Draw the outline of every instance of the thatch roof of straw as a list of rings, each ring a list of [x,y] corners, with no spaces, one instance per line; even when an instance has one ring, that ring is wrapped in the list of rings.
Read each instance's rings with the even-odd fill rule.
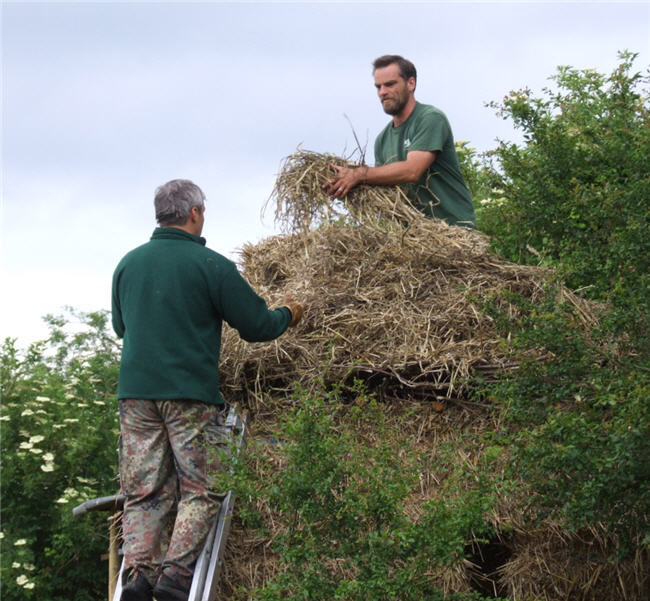
[[[393,402],[382,405],[405,446],[416,446],[423,457],[435,454],[442,441],[451,442],[457,437],[458,459],[474,466],[483,449],[466,449],[467,440],[481,441],[480,433],[492,427],[488,408],[465,401],[450,404],[418,403],[417,420],[410,418],[411,399],[449,398],[463,394],[466,376],[476,370],[485,374],[516,368],[491,318],[480,309],[483,302],[494,297],[510,313],[519,311],[499,294],[508,290],[536,302],[554,277],[550,270],[507,262],[489,251],[489,238],[478,231],[450,226],[439,220],[427,218],[411,206],[401,188],[358,186],[344,202],[330,199],[321,187],[333,174],[330,164],[347,164],[343,158],[301,151],[286,158],[270,200],[283,233],[242,249],[241,266],[249,283],[272,304],[279,304],[287,291],[307,306],[303,321],[273,343],[245,344],[232,329],[225,329],[221,368],[223,392],[230,401],[241,401],[255,412],[255,428],[262,433],[278,418],[278,401],[294,390],[296,382],[308,389],[314,382],[339,383],[361,376]],[[647,567],[647,554],[616,563],[611,569],[600,563],[607,549],[616,548],[610,540],[602,544],[597,558],[592,561],[593,553],[603,534],[569,535],[551,523],[533,534],[523,531],[520,504],[508,496],[489,519],[504,535],[501,543],[512,555],[496,572],[487,575],[467,560],[432,576],[446,592],[472,590],[472,581],[485,577],[513,598],[529,595],[550,601],[609,598],[637,599],[647,581],[634,576],[636,569]],[[268,530],[266,537],[234,521],[235,534],[229,541],[222,596],[228,599],[236,587],[251,591],[281,570],[271,544],[284,526],[264,500],[257,507]],[[421,489],[414,491],[404,510],[415,519],[424,502],[440,493],[439,455],[421,475]],[[589,304],[560,286],[558,294],[576,307],[579,318],[588,323],[595,321]],[[276,459],[276,470],[283,470],[283,456],[274,445],[264,445],[257,450]],[[579,576],[572,577],[575,561],[582,562]],[[537,349],[540,359],[547,355],[545,349]],[[364,430],[373,445],[373,432]]]
[[[234,331],[225,329],[222,359],[222,385],[227,397],[254,403],[266,393],[288,391],[296,381],[306,386],[323,378],[333,382],[349,381],[353,376],[370,380],[388,394],[427,394],[448,397],[462,393],[463,379],[473,370],[491,371],[513,368],[491,318],[481,311],[481,302],[503,291],[511,291],[535,301],[553,275],[546,269],[509,263],[489,251],[489,238],[480,232],[425,217],[410,204],[402,189],[396,186],[357,186],[343,202],[329,198],[321,186],[334,175],[330,164],[346,164],[345,160],[335,156],[299,151],[285,159],[270,201],[275,203],[276,222],[282,226],[283,233],[242,249],[241,266],[245,277],[258,292],[272,303],[279,303],[287,291],[307,306],[304,319],[297,327],[272,343],[250,344],[242,342]],[[585,319],[592,319],[588,307],[567,290],[563,295],[581,309]]]
[[[650,587],[650,549],[635,540],[635,552],[622,559],[616,558],[622,543],[600,526],[595,526],[587,531],[571,534],[553,524],[545,523],[541,529],[528,532],[517,532],[509,543],[513,557],[498,570],[497,578],[503,585],[509,599],[534,599],[542,601],[571,601],[575,599],[586,601],[618,600],[623,601],[641,601],[648,598]]]

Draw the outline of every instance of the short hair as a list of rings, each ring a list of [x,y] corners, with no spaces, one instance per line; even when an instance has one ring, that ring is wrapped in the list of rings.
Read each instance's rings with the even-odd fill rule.
[[[373,74],[378,69],[386,67],[392,64],[397,64],[401,77],[407,81],[412,77],[417,81],[417,74],[416,69],[413,63],[399,55],[385,55],[376,59],[373,63]]]
[[[205,196],[201,189],[191,181],[183,179],[174,179],[156,188],[154,201],[156,220],[162,227],[176,225],[181,225],[185,224],[190,214],[193,207],[197,206],[202,208],[204,206]]]

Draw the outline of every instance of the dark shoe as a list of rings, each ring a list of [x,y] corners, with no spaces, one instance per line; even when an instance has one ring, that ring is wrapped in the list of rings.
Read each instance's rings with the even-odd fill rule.
[[[153,588],[142,572],[136,568],[123,572],[123,583],[120,601],[153,601]]]
[[[188,601],[191,586],[184,586],[179,581],[169,577],[163,573],[158,580],[153,592],[156,601]]]

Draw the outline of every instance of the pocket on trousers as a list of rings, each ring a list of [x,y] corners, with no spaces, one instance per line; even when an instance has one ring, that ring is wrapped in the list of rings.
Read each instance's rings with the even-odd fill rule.
[[[212,424],[204,426],[204,439],[207,467],[212,476],[209,480],[213,481],[217,489],[223,488],[223,484],[218,483],[222,478],[224,469],[228,469],[229,458],[231,454],[232,433],[231,429],[221,425]],[[217,482],[214,482],[216,478]]]

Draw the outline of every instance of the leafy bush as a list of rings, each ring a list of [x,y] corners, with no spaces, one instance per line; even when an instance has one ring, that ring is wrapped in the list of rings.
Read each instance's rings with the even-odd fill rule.
[[[405,509],[409,496],[419,488],[418,477],[424,458],[409,450],[409,444],[387,426],[386,416],[390,408],[378,404],[359,389],[354,405],[347,405],[334,393],[323,393],[323,398],[299,395],[297,408],[284,418],[275,435],[281,442],[272,455],[253,444],[243,459],[235,460],[235,489],[246,505],[239,510],[249,524],[264,527],[255,509],[257,501],[268,502],[274,523],[281,525],[273,535],[274,548],[279,557],[281,572],[255,593],[255,598],[266,601],[309,599],[314,601],[337,599],[348,601],[478,599],[475,593],[445,595],[433,581],[432,574],[462,561],[467,544],[490,531],[484,516],[495,500],[488,483],[467,489],[465,474],[450,474],[438,496],[425,503],[418,518],[411,517]]]
[[[513,261],[552,265],[569,286],[582,288],[586,295],[601,302],[600,325],[585,329],[572,307],[558,301],[553,289],[542,303],[534,306],[515,298],[509,299],[523,308],[526,316],[515,320],[504,314],[493,313],[515,355],[520,371],[486,389],[489,397],[506,411],[506,437],[513,441],[513,477],[524,477],[532,488],[531,513],[539,516],[552,515],[574,529],[602,522],[623,541],[632,541],[637,533],[650,537],[650,471],[647,460],[650,450],[650,422],[647,405],[650,365],[650,268],[650,138],[648,78],[632,71],[635,55],[624,51],[615,70],[608,77],[594,71],[560,67],[554,79],[555,89],[546,89],[540,99],[526,89],[511,93],[501,104],[491,104],[523,132],[523,144],[501,142],[480,168],[495,197],[481,206],[477,216],[480,228],[492,235],[495,249]],[[539,361],[534,350],[547,349],[546,360]]]
[[[479,155],[474,147],[470,146],[469,142],[465,141],[456,141],[455,146],[461,172],[469,190],[478,214],[485,198],[489,198],[492,194],[494,190],[495,181],[493,173],[486,162],[488,159],[487,155]]]
[[[610,324],[623,331],[631,322],[636,326],[627,331],[640,347],[648,347],[650,279],[650,202],[650,99],[647,76],[631,72],[636,55],[626,52],[620,54],[620,64],[608,77],[594,71],[560,67],[554,77],[555,89],[547,88],[539,99],[528,89],[513,92],[500,103],[490,103],[504,119],[510,119],[523,134],[524,144],[501,142],[490,158],[495,165],[488,166],[493,187],[498,189],[499,199],[483,205],[479,213],[479,228],[493,235],[495,247],[509,259],[520,262],[537,263],[540,256],[560,268],[570,288],[586,288],[593,298],[614,302],[622,311],[610,315]]]
[[[49,340],[32,344],[25,352],[20,352],[11,338],[4,341],[0,358],[0,382],[2,398],[0,429],[2,458],[2,519],[1,598],[6,601],[45,599],[52,601],[92,601],[106,595],[106,568],[99,559],[108,547],[106,514],[90,514],[82,519],[73,519],[72,508],[87,499],[110,494],[117,489],[117,417],[114,399],[117,382],[119,348],[107,332],[107,315],[103,313],[73,314],[82,323],[70,324],[64,317],[48,317],[51,332]]]
[[[512,348],[520,368],[516,374],[487,388],[490,400],[505,410],[507,435],[513,442],[512,479],[524,478],[532,492],[531,514],[536,517],[551,515],[573,530],[600,523],[605,525],[611,533],[620,535],[623,551],[628,551],[636,535],[650,536],[650,462],[650,415],[648,411],[649,370],[631,363],[599,328],[585,331],[572,306],[556,302],[556,291],[550,290],[544,302],[534,307],[517,298],[510,298],[526,311],[525,317],[516,321],[499,314],[495,315],[503,329],[511,338]],[[548,353],[542,361],[530,349],[545,349]]]

